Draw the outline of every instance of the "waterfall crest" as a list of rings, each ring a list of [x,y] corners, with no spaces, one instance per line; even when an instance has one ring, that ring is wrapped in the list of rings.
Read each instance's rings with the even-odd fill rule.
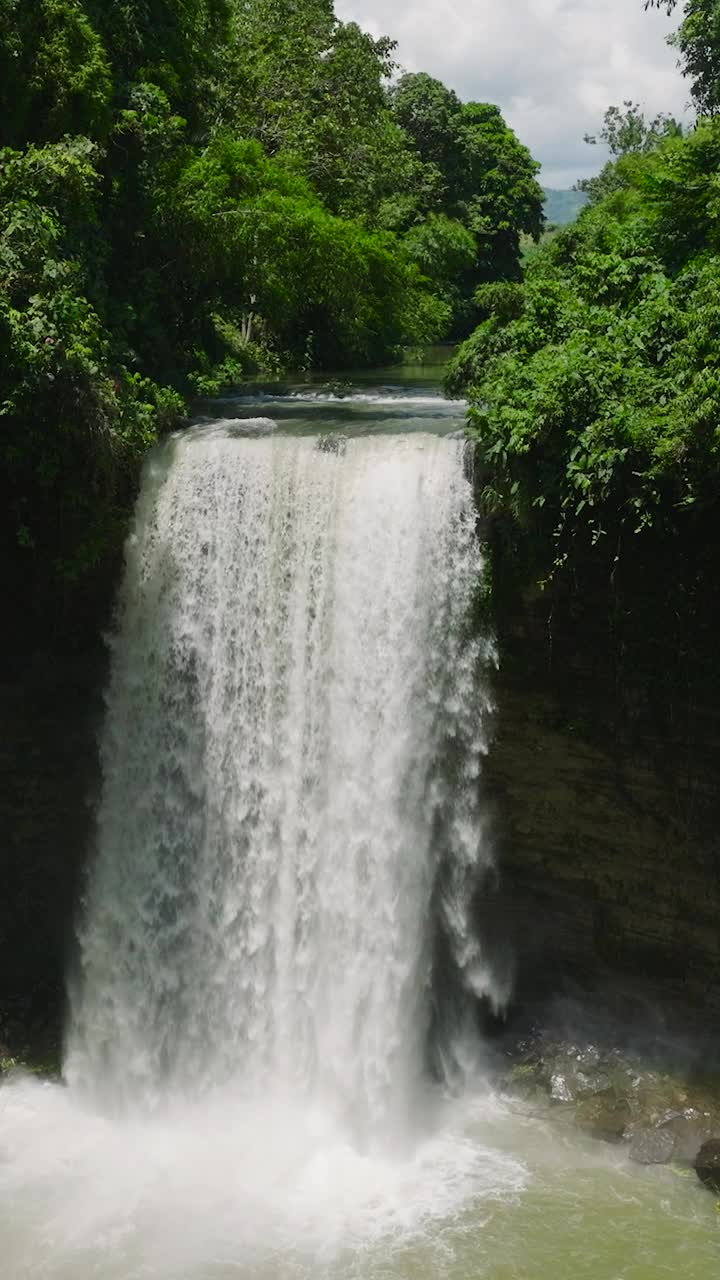
[[[442,915],[469,988],[491,993],[492,979],[471,931],[472,892],[491,857],[482,828],[478,785],[490,707],[482,676],[492,657],[492,641],[473,634],[468,623],[481,566],[471,485],[465,473],[463,442],[426,435],[350,439],[325,449],[310,437],[237,438],[221,424],[173,437],[148,462],[127,553],[102,746],[104,786],[98,824],[98,851],[88,888],[66,1072],[70,1083],[114,1107],[223,1089],[317,1099],[363,1134],[404,1122],[422,1082],[431,1014],[432,904],[442,861],[446,868]]]

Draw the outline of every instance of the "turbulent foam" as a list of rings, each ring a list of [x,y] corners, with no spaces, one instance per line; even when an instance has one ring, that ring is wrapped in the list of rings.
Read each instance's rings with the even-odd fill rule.
[[[378,395],[350,392],[346,394],[323,392],[295,392],[288,398],[294,401],[311,403],[352,404],[365,404],[370,406],[406,408],[432,408],[438,411],[458,411],[468,406],[466,401],[448,401],[437,395],[415,395],[399,392],[394,394]]]
[[[290,392],[285,395],[269,393],[256,393],[250,396],[229,396],[216,398],[216,403],[231,403],[248,406],[266,403],[280,405],[306,404],[310,406],[337,405],[354,405],[385,408],[395,408],[399,410],[418,408],[432,409],[439,413],[456,415],[468,407],[465,400],[447,400],[438,394],[432,395],[419,395],[400,390],[383,394],[364,393],[352,391],[342,392],[302,391]]]
[[[347,1280],[350,1259],[363,1259],[363,1274],[384,1276],[391,1252],[422,1244],[433,1258],[435,1223],[453,1220],[473,1201],[489,1204],[511,1200],[526,1183],[526,1171],[518,1159],[483,1146],[464,1132],[468,1113],[455,1104],[437,1111],[412,1149],[358,1148],[320,1105],[298,1107],[297,1100],[272,1094],[252,1103],[229,1089],[192,1104],[173,1105],[161,1115],[127,1117],[121,1122],[85,1108],[71,1090],[29,1082],[12,1084],[0,1092],[0,1236],[8,1280],[222,1280],[240,1275],[265,1278],[330,1276]],[[502,1109],[488,1098],[481,1113],[496,1121]]]

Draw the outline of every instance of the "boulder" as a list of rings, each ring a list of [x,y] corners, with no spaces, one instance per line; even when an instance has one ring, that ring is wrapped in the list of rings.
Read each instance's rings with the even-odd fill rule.
[[[637,1126],[632,1133],[630,1138],[629,1157],[636,1163],[646,1165],[667,1163],[673,1156],[675,1145],[675,1140],[672,1132],[666,1128],[650,1128]]]
[[[682,1112],[671,1113],[661,1123],[659,1128],[671,1132],[674,1139],[674,1159],[693,1163],[702,1146],[712,1137],[713,1129],[710,1115],[690,1107]]]
[[[713,1193],[720,1194],[720,1139],[714,1138],[705,1143],[700,1150],[695,1160],[694,1167],[701,1182]]]

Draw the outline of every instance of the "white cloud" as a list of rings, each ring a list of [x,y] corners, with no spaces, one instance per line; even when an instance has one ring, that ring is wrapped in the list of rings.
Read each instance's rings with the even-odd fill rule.
[[[640,102],[651,116],[662,110],[681,116],[688,102],[688,87],[677,69],[675,52],[666,45],[666,35],[678,24],[659,12],[645,13],[642,0],[392,0],[336,0],[336,11],[341,19],[355,21],[375,34],[388,34],[398,41],[397,58],[407,70],[426,70],[456,90],[465,99],[498,102],[512,127],[543,165],[542,180],[549,186],[568,187],[578,178],[597,171],[606,156],[582,143],[584,133],[597,131],[607,106],[631,98]]]

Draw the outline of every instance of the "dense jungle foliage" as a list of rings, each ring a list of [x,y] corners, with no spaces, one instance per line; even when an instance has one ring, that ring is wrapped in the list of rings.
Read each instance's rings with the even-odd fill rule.
[[[92,626],[95,591],[123,537],[140,458],[159,433],[181,420],[189,396],[279,369],[366,365],[388,360],[405,344],[421,344],[472,329],[478,283],[520,276],[520,237],[542,230],[542,197],[535,164],[492,106],[465,103],[427,75],[396,76],[393,44],[338,21],[326,0],[56,0],[0,0],[0,390],[3,538],[16,610],[3,638],[10,648],[83,638],[83,601]]]
[[[587,596],[595,609],[624,615],[624,635],[632,615],[645,648],[675,633],[677,652],[696,647],[700,614],[708,642],[720,578],[716,543],[720,502],[720,121],[699,66],[701,58],[716,67],[720,58],[720,3],[690,0],[676,43],[701,114],[685,129],[667,115],[648,122],[633,102],[608,110],[602,135],[614,157],[598,177],[582,184],[591,202],[576,222],[529,255],[524,283],[496,282],[481,286],[475,297],[486,318],[459,351],[448,379],[451,390],[471,397],[471,432],[477,441],[487,509],[497,513],[496,535],[527,582],[546,584],[550,612],[560,598]],[[696,43],[700,23],[704,45]]]

